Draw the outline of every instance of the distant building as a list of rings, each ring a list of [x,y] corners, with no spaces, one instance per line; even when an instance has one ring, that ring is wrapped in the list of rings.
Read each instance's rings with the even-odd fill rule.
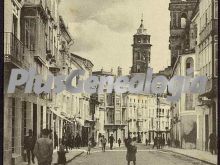
[[[159,98],[158,96],[158,103],[157,101],[157,97],[154,95],[150,94],[138,94],[127,93],[123,94],[123,102],[125,103],[126,111],[126,120],[128,125],[127,128],[127,135],[131,137],[137,137],[139,143],[140,142],[145,143],[145,139],[147,138],[150,143],[153,143],[153,139],[157,136],[162,136],[166,141],[169,136],[170,125],[171,121],[170,115],[170,103],[166,102],[165,98],[160,96]]]
[[[99,138],[102,134],[103,135],[108,139],[112,133],[116,141],[119,138],[124,139],[125,137],[125,128],[126,124],[125,111],[126,110],[123,104],[122,99],[122,94],[116,94],[113,89],[113,93],[108,93],[104,92],[103,94],[92,94],[91,99],[92,101],[93,99],[93,105],[95,113],[96,125],[96,138],[99,142]],[[100,78],[102,76],[112,76],[115,78],[118,76],[113,75],[112,72],[107,72],[102,69],[102,70],[93,72],[92,75],[97,76]]]

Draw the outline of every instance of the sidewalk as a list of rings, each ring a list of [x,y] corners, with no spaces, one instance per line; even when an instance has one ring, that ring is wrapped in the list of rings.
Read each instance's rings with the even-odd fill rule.
[[[183,149],[168,147],[164,147],[163,149],[164,151],[168,151],[181,154],[186,156],[200,160],[210,164],[214,164],[217,165],[217,155],[212,155],[210,152],[204,151],[193,149]]]
[[[72,150],[67,153],[66,152],[66,157],[67,163],[71,161],[75,158],[79,156],[84,153],[84,150],[79,150],[81,149],[77,150],[79,149],[75,149],[73,150]],[[52,163],[52,165],[56,164],[57,162],[58,154],[57,156],[57,152],[55,149],[54,151]],[[31,165],[38,165],[37,164],[37,160],[35,157],[35,164],[33,164],[31,161]],[[26,162],[24,162],[20,164],[18,165],[25,165],[29,164]]]

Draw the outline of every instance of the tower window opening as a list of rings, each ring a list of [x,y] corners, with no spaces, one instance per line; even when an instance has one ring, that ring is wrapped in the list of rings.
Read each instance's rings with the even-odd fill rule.
[[[187,15],[184,13],[181,15],[181,28],[185,28],[186,26]]]
[[[139,38],[137,38],[137,42],[140,43],[141,43],[141,39]]]
[[[140,65],[137,65],[137,72],[140,72]]]
[[[137,60],[140,60],[141,59],[141,55],[140,52],[137,52]]]

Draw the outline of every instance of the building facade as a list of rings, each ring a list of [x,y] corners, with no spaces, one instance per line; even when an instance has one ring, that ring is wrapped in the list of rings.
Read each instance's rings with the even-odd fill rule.
[[[50,75],[56,76],[67,75],[73,70],[78,69],[86,70],[84,77],[76,77],[72,82],[75,87],[78,83],[80,78],[85,80],[92,72],[93,64],[88,60],[76,55],[70,53],[69,48],[73,45],[74,41],[67,28],[61,16],[59,16],[58,9],[59,4],[57,0],[48,0],[44,1],[36,0],[14,0],[12,1],[5,1],[4,5],[5,9],[4,12],[5,16],[4,33],[4,100],[4,165],[20,164],[24,159],[24,138],[27,134],[29,129],[33,130],[33,134],[38,139],[41,135],[41,130],[48,127],[52,132],[52,139],[58,138],[58,145],[60,140],[63,136],[79,134],[86,140],[84,142],[86,145],[91,132],[85,125],[85,121],[90,120],[91,116],[90,111],[90,96],[84,93],[74,94],[66,91],[56,94],[51,90],[48,94],[43,92],[38,95],[33,92],[34,89],[27,89],[25,85],[17,86],[14,93],[7,93],[11,70],[17,68],[29,71],[30,66],[36,69],[36,73],[41,79],[37,82],[42,86],[46,85],[46,81]],[[36,85],[35,77],[33,77],[33,84]],[[31,93],[25,93],[26,90],[31,90]],[[57,146],[54,142],[54,148]],[[91,128],[91,125],[86,126]]]
[[[204,94],[196,94],[184,93],[178,103],[172,105],[172,137],[176,146],[184,148],[194,148],[209,151],[209,137],[212,132],[217,137],[217,115],[218,117],[217,108],[217,68],[218,66],[216,61],[218,52],[217,45],[218,41],[217,32],[217,22],[218,18],[217,14],[218,6],[218,1],[204,1],[197,1],[195,7],[193,8],[191,16],[189,20],[189,25],[183,29],[185,37],[180,41],[183,43],[189,43],[185,46],[181,47],[181,52],[178,56],[173,67],[173,72],[172,76],[177,75],[186,76],[192,78],[198,76],[206,76],[208,80]],[[189,72],[186,70],[190,69],[194,69]]]

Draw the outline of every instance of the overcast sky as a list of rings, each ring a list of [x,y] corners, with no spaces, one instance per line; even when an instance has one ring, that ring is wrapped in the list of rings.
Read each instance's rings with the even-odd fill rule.
[[[113,68],[115,73],[118,66],[121,66],[123,70],[123,74],[127,74],[132,66],[132,47],[131,47],[133,36],[136,32],[136,29],[139,27],[142,13],[143,13],[144,22],[144,26],[147,30],[147,33],[151,35],[152,52],[151,55],[151,66],[154,70],[156,72],[167,67],[170,63],[170,52],[168,48],[169,42],[169,24],[170,20],[168,8],[169,0],[61,0],[59,8],[59,12],[63,17],[75,41],[71,51],[85,58],[87,58],[93,62],[94,66],[93,70],[100,70],[103,66],[103,69],[109,71]]]

